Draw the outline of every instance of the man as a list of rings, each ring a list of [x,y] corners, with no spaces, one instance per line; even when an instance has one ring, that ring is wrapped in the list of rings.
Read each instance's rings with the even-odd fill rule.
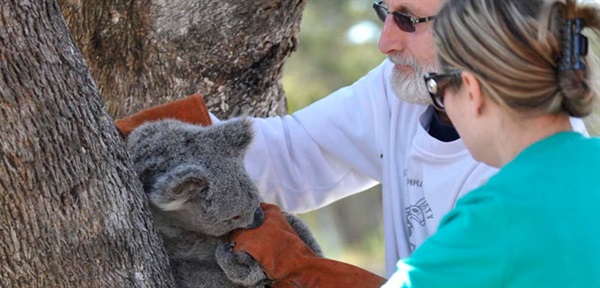
[[[414,0],[389,0],[373,6],[385,19],[379,45],[380,51],[388,56],[387,60],[351,86],[343,88],[302,110],[282,118],[254,119],[256,137],[246,157],[246,168],[257,183],[266,202],[277,203],[284,211],[303,212],[319,208],[339,199],[364,190],[378,183],[382,182],[386,270],[388,276],[394,272],[397,259],[409,256],[414,249],[436,230],[440,218],[453,207],[456,199],[484,182],[495,170],[473,160],[453,128],[441,123],[446,115],[439,115],[432,107],[421,76],[427,71],[434,71],[435,55],[430,20],[414,24],[408,19],[400,19],[406,27],[398,25],[394,17],[406,17],[421,18],[435,15],[442,4],[441,0],[418,1]],[[385,11],[400,11],[407,16],[389,16]]]
[[[442,5],[443,0],[388,0],[374,4],[374,8],[384,23],[379,45],[380,51],[389,57],[384,62],[352,85],[341,89],[308,107],[288,116],[253,120],[256,137],[246,156],[246,168],[258,186],[265,201],[278,204],[284,210],[297,213],[317,209],[342,198],[362,191],[382,182],[386,273],[389,278],[396,269],[396,263],[401,258],[408,257],[425,239],[436,231],[440,220],[454,206],[457,199],[485,182],[497,170],[473,160],[463,143],[445,115],[432,107],[422,79],[425,72],[434,71],[435,58],[431,22]],[[584,131],[582,121],[576,120],[576,130]]]

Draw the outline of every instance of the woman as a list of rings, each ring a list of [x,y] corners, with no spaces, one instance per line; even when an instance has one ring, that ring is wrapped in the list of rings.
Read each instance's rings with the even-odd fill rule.
[[[577,5],[574,1],[544,1],[450,0],[441,10],[434,24],[434,34],[441,74],[425,76],[426,83],[436,107],[445,111],[475,159],[501,169],[487,184],[467,194],[445,218],[436,234],[402,264],[413,268],[409,278],[414,283],[466,286],[538,286],[543,287],[600,286],[600,139],[590,139],[572,131],[568,116],[584,117],[589,114],[596,94],[589,74],[598,70],[598,63],[585,62],[586,38],[580,32],[585,25],[596,33],[600,30],[600,14],[598,10]],[[389,288],[397,280],[393,276]]]
[[[480,287],[515,286],[600,287],[600,138],[586,138],[572,130],[568,117],[589,115],[596,93],[590,75],[598,70],[598,65],[586,60],[587,39],[580,31],[585,26],[597,35],[600,30],[600,10],[581,6],[572,1],[514,0],[449,0],[434,20],[434,32],[437,48],[440,74],[430,74],[425,77],[427,86],[437,109],[445,110],[475,159],[502,169],[488,183],[466,195],[442,221],[437,232],[416,250],[410,258],[399,261],[397,271],[383,287],[420,286]],[[343,264],[316,259],[305,248],[302,253],[297,239],[279,231],[290,230],[272,223],[282,223],[277,216],[267,216],[266,228],[241,232],[234,236],[237,251],[246,251],[261,263],[265,271],[278,284],[303,287],[375,287],[379,279],[356,268],[341,268]],[[268,249],[254,249],[252,242],[260,241],[262,233],[268,235],[264,240],[274,244]],[[371,279],[364,283],[353,285],[359,279]]]

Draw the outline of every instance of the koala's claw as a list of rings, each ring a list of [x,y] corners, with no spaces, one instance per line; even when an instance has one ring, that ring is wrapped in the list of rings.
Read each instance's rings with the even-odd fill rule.
[[[217,262],[221,268],[230,280],[235,283],[247,287],[255,287],[260,283],[265,283],[268,279],[257,261],[253,259],[250,255],[245,252],[234,253],[233,249],[236,243],[224,243],[218,247],[215,254]]]

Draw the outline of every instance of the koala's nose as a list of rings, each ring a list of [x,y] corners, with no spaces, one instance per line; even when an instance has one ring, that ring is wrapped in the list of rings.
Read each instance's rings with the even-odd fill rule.
[[[264,213],[262,209],[263,208],[258,207],[255,211],[254,214],[254,218],[253,223],[247,227],[245,228],[250,229],[258,227],[264,222]]]

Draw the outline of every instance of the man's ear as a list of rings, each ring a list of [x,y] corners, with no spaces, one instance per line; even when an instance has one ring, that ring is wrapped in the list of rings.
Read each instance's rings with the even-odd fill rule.
[[[461,76],[463,83],[467,89],[468,97],[468,102],[470,105],[470,110],[475,116],[479,116],[484,110],[489,99],[486,98],[481,89],[480,83],[476,76],[472,73],[468,71],[463,71]]]

